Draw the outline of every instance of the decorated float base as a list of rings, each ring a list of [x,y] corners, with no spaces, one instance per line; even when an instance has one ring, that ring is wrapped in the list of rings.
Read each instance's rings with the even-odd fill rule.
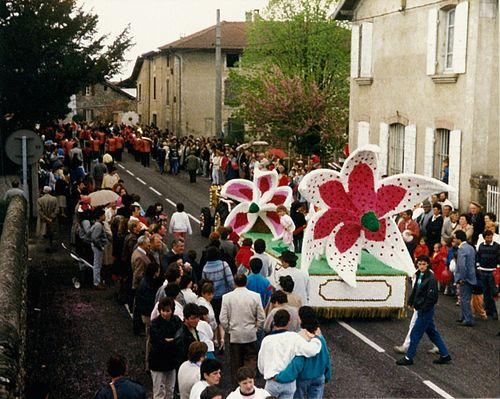
[[[352,318],[356,317],[365,318],[400,318],[405,316],[405,301],[407,293],[407,278],[404,272],[389,267],[366,251],[362,251],[361,260],[357,270],[357,287],[351,287],[342,280],[333,269],[329,267],[325,259],[314,260],[309,268],[310,284],[310,297],[308,305],[316,309],[318,315],[327,318]],[[270,278],[271,282],[275,285],[274,273],[281,267],[279,257],[282,252],[288,249],[281,240],[274,240],[271,233],[249,232],[242,235],[255,240],[260,238],[265,240],[268,254],[274,258],[276,265]],[[297,254],[298,258],[297,268],[300,268],[300,254]]]

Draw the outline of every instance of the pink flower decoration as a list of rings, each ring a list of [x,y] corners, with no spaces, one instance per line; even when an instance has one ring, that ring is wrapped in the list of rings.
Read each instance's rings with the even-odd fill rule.
[[[289,207],[292,200],[292,188],[282,186],[278,187],[278,174],[276,170],[270,171],[265,170],[261,171],[257,165],[254,171],[254,178],[253,182],[243,179],[236,179],[228,181],[223,187],[221,191],[221,196],[233,199],[239,203],[230,213],[226,219],[225,225],[233,227],[234,231],[239,234],[245,233],[251,229],[259,217],[263,220],[268,227],[275,238],[279,238],[283,233],[283,228],[280,223],[280,219],[275,211],[277,206],[282,204]]]
[[[363,247],[390,267],[413,274],[414,266],[392,216],[412,207],[433,193],[453,190],[451,187],[435,179],[412,174],[395,175],[381,180],[377,179],[378,169],[377,146],[367,146],[352,153],[345,163],[340,173],[331,170],[321,169],[311,172],[304,177],[299,186],[299,190],[306,199],[319,209],[310,219],[305,232],[302,253],[301,268],[307,271],[313,259],[326,253],[328,263],[346,283],[352,286],[356,286],[356,270]]]

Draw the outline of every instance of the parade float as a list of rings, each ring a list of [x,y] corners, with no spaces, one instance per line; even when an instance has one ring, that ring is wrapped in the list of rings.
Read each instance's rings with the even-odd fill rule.
[[[299,185],[299,191],[311,206],[301,252],[297,253],[298,259],[297,267],[308,274],[310,279],[310,292],[309,303],[322,317],[403,317],[407,292],[407,278],[415,272],[414,265],[395,221],[397,215],[435,193],[453,190],[449,186],[435,179],[413,174],[400,174],[380,179],[381,173],[378,166],[378,146],[368,146],[357,150],[348,157],[340,172],[328,169],[317,169],[307,174]],[[293,199],[291,187],[278,187],[278,175],[276,171],[261,170],[257,167],[254,172],[253,181],[238,179],[227,182],[220,191],[220,195],[228,204],[224,225],[231,226],[240,236],[266,240],[267,251],[276,261],[274,272],[281,267],[279,257],[288,247],[282,241],[283,229],[276,211],[277,205],[284,205],[289,208]],[[272,274],[271,279],[276,284]]]

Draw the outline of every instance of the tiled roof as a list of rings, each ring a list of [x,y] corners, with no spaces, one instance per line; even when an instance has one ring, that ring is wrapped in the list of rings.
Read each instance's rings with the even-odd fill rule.
[[[161,50],[176,49],[211,49],[215,48],[215,25],[180,39],[160,47]],[[234,50],[239,49],[241,50],[245,48],[247,43],[246,30],[246,22],[233,22],[221,21],[221,45],[222,49]]]

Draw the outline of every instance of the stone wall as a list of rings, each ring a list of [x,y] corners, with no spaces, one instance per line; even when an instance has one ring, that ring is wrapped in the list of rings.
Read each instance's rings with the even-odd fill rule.
[[[0,378],[0,398],[16,398],[23,397],[24,377],[24,360],[26,344],[25,340],[26,332],[26,300],[27,278],[27,206],[24,198],[17,196],[11,200],[8,208],[0,241]]]

